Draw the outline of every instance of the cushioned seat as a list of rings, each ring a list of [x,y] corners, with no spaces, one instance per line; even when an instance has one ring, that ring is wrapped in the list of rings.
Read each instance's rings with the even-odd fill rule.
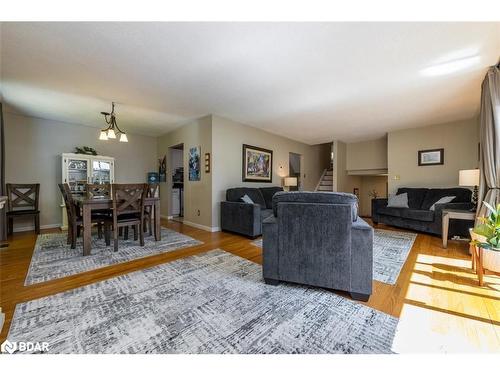
[[[378,210],[378,212],[379,214],[396,217],[402,217],[402,212],[408,209],[404,208],[388,207],[384,207]]]
[[[271,209],[262,209],[260,214],[261,218],[261,221],[265,220],[268,217],[273,215],[273,210]]]
[[[400,217],[404,217],[403,218],[415,220],[429,222],[433,222],[434,220],[434,211],[426,210],[406,209],[402,209]]]

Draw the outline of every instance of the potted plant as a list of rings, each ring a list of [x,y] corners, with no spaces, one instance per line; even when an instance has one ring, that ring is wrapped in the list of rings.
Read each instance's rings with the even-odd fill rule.
[[[490,212],[489,216],[478,218],[479,223],[474,228],[471,234],[472,236],[472,244],[483,249],[483,267],[494,272],[500,272],[500,204],[497,205],[496,209],[487,203],[483,202]]]

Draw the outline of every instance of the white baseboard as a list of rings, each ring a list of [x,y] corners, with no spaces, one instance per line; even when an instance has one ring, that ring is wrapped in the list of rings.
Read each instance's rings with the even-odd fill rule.
[[[195,227],[195,228],[204,230],[210,232],[216,232],[220,231],[220,227],[213,227],[207,226],[192,222],[184,220],[183,223],[189,226]]]
[[[35,226],[34,225],[32,226],[18,227],[14,227],[13,232],[20,232],[33,231],[35,230]],[[52,224],[42,225],[41,224],[40,229],[46,229],[61,228],[62,224],[58,223],[60,224]]]

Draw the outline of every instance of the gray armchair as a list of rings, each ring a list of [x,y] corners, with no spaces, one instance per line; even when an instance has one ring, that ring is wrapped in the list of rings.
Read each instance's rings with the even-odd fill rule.
[[[291,282],[346,291],[350,293],[353,299],[367,301],[372,292],[373,256],[373,229],[357,215],[357,197],[351,194],[341,193],[305,192],[279,192],[273,196],[273,215],[263,220],[263,275],[266,283],[274,285],[281,281]]]

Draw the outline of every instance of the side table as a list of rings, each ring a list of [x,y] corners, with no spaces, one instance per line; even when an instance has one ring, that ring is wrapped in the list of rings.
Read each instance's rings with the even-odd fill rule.
[[[464,220],[475,220],[475,211],[462,210],[454,209],[444,209],[442,213],[442,238],[443,248],[447,248],[448,237],[449,223],[449,219]]]

